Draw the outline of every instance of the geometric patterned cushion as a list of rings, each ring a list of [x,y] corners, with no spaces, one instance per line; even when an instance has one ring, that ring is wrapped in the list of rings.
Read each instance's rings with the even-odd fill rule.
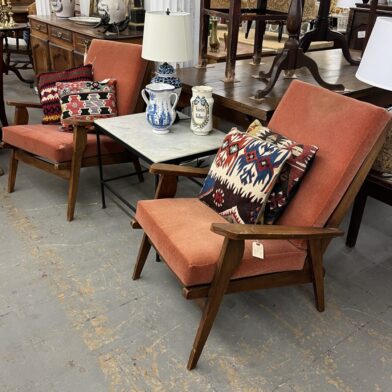
[[[247,133],[262,140],[275,144],[281,149],[285,149],[292,152],[291,157],[286,162],[270,194],[266,204],[264,216],[264,223],[268,224],[272,224],[276,221],[295,194],[298,189],[300,183],[306,173],[309,169],[318,150],[318,146],[300,144],[272,131],[263,125],[256,119],[248,128]]]
[[[42,120],[42,124],[59,123],[61,115],[61,108],[56,86],[56,82],[92,81],[93,79],[92,65],[90,63],[89,65],[77,67],[58,72],[50,72],[42,73],[37,76],[37,87],[44,115]]]
[[[291,155],[291,150],[281,149],[276,145],[256,138],[234,129],[226,136],[221,147],[218,151],[207,177],[199,194],[201,200],[229,221],[235,223],[262,223],[265,204],[281,169],[286,161]]]
[[[93,120],[99,118],[113,117],[117,115],[115,81],[110,80],[99,82],[84,81],[80,82],[69,82],[65,83],[61,82],[56,83],[56,85],[60,99],[62,113],[61,120],[63,127],[67,127],[62,120],[72,117],[81,120]]]

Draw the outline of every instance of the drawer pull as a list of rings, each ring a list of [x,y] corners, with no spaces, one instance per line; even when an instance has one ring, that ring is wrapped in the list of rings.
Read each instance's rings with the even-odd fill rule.
[[[62,38],[63,34],[63,32],[57,32],[57,38]]]

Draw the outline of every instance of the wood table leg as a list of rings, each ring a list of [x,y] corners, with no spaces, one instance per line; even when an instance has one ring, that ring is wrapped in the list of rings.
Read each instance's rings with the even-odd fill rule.
[[[235,70],[236,56],[238,40],[239,29],[241,17],[241,0],[231,0],[230,4],[229,19],[228,37],[227,52],[226,67],[225,74],[225,82],[234,82],[235,74]]]
[[[0,33],[0,119],[3,127],[8,125],[8,123],[5,110],[4,97],[4,88],[3,83],[4,73],[6,70],[6,66],[4,62],[3,55],[3,43],[4,33]]]

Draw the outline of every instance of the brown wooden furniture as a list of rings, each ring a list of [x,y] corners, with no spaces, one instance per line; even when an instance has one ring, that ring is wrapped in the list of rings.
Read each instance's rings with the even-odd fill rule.
[[[255,20],[256,24],[253,62],[255,64],[259,64],[261,60],[262,43],[266,25],[266,21],[271,20],[273,21],[286,20],[287,15],[283,13],[267,10],[267,0],[257,0],[256,8],[252,9],[241,9],[241,0],[230,0],[230,9],[221,9],[215,10],[211,8],[211,0],[201,0],[200,17],[200,32],[199,55],[199,66],[204,67],[207,65],[208,34],[209,28],[209,17],[214,16],[220,18],[228,23],[228,34],[226,68],[224,73],[226,82],[234,82],[237,47],[238,41],[239,27],[242,21],[250,21]]]
[[[351,216],[349,228],[347,233],[346,244],[349,247],[355,247],[365,207],[368,196],[392,206],[392,183],[385,180],[374,174],[370,173],[367,177],[358,194],[355,199]]]
[[[19,71],[19,69],[31,69],[32,65],[32,60],[31,53],[30,42],[26,42],[26,47],[22,49],[20,45],[20,40],[23,40],[23,33],[29,31],[29,27],[27,23],[18,23],[12,27],[4,28],[0,29],[0,31],[3,35],[5,39],[5,45],[3,45],[3,52],[6,56],[5,67],[4,71],[7,75],[9,71],[14,72],[20,81],[30,84],[33,84],[34,80],[28,80],[23,77]],[[28,60],[19,60],[16,64],[11,63],[11,54],[16,54],[23,55],[27,56]],[[16,38],[16,45],[14,46],[9,45],[8,38]]]
[[[190,371],[196,366],[217,314],[224,294],[297,284],[312,283],[317,311],[324,312],[324,280],[323,255],[332,238],[343,235],[338,227],[354,199],[384,142],[390,118],[385,111],[319,88],[296,82],[287,92],[272,120],[274,129],[289,137],[294,138],[294,133],[301,133],[301,137],[308,137],[307,143],[311,140],[320,147],[321,158],[316,156],[313,166],[295,197],[276,225],[255,225],[220,223],[225,220],[196,199],[186,205],[183,198],[174,199],[179,176],[204,178],[207,174],[207,169],[191,168],[160,164],[152,166],[150,170],[153,174],[159,174],[160,178],[155,200],[139,202],[133,228],[143,228],[144,232],[132,279],[139,279],[150,249],[154,247],[179,280],[185,299],[206,299],[202,306],[202,315],[187,366]],[[270,263],[263,273],[258,260],[248,260],[251,246],[248,240],[262,240],[265,247],[273,241],[294,241],[306,254],[302,270],[292,265],[293,254],[280,251],[280,256],[271,262],[267,255],[261,263]],[[338,151],[333,145],[346,142],[348,137],[354,143]],[[319,174],[326,173],[335,173],[321,186]],[[343,108],[334,116],[330,115],[331,106]],[[200,276],[203,265],[214,266]],[[286,260],[285,266],[275,270],[271,268],[282,262]],[[176,208],[188,217],[175,217]],[[318,183],[321,196],[313,188]],[[204,283],[184,285],[184,281]],[[352,117],[346,116],[349,111],[357,115]],[[174,233],[181,228],[183,232],[178,236]],[[303,115],[298,115],[300,107],[304,109]],[[337,131],[326,134],[331,127]],[[287,130],[287,124],[292,124],[292,130]],[[248,256],[243,252],[248,249]],[[297,113],[293,119],[292,112]]]
[[[348,48],[346,37],[342,33],[335,31],[331,30],[329,26],[329,16],[331,4],[331,0],[320,0],[320,4],[317,18],[315,22],[315,26],[312,30],[307,32],[302,38],[300,42],[300,46],[305,53],[308,50],[311,42],[320,41],[334,41],[334,48],[341,48],[342,51],[345,58],[350,64],[355,65],[359,65],[359,60],[357,59],[354,60]]]
[[[357,3],[355,8],[350,9],[346,35],[347,42],[350,49],[362,50],[365,42],[366,34],[368,28],[369,16],[370,4],[361,4]],[[378,5],[377,7],[376,16],[383,16],[392,17],[392,6]]]
[[[233,84],[224,83],[222,79],[225,67],[224,63],[215,64],[205,69],[199,69],[194,67],[180,69],[177,73],[182,82],[183,86],[180,102],[181,106],[189,106],[189,101],[192,95],[191,87],[206,84],[213,87],[214,109],[214,115],[218,117],[235,123],[241,126],[247,127],[250,119],[259,118],[265,125],[269,121],[281,98],[291,83],[293,79],[286,79],[281,76],[270,93],[261,100],[252,99],[259,88],[260,83],[255,83],[253,76],[261,70],[270,68],[274,57],[267,57],[262,61],[266,64],[257,66],[249,64],[249,60],[243,60],[237,61],[236,70],[236,76],[237,82]],[[355,78],[357,67],[348,65],[339,49],[311,52],[306,55],[316,61],[319,67],[320,73],[324,80],[333,83],[344,83],[346,91],[342,94],[381,106],[388,107],[392,102],[392,93],[366,84]],[[312,84],[316,84],[312,76],[304,69],[300,69],[295,73],[299,79]]]
[[[31,45],[35,72],[38,73],[54,70],[58,71],[82,64],[84,55],[92,39],[112,40],[142,44],[142,32],[132,31],[127,29],[119,34],[103,33],[101,28],[95,29],[89,26],[84,26],[76,24],[68,20],[61,19],[54,16],[40,16],[30,15],[31,32]]]
[[[309,70],[316,82],[323,87],[333,90],[343,91],[345,87],[341,84],[334,84],[324,81],[320,75],[317,63],[311,58],[304,54],[304,50],[299,46],[299,36],[302,20],[302,0],[292,0],[289,10],[287,20],[287,29],[289,34],[289,38],[284,45],[283,51],[276,56],[268,72],[260,71],[258,79],[261,80],[268,80],[267,85],[262,89],[257,91],[255,95],[255,99],[260,99],[269,93],[275,85],[282,71],[294,73],[298,69],[303,67]]]
[[[24,31],[29,28],[24,24],[18,24],[13,27],[0,29],[0,90],[0,120],[3,127],[8,125],[5,109],[4,100],[3,81],[4,75],[11,71],[14,72],[17,77],[21,80],[28,83],[32,83],[34,81],[30,81],[23,78],[18,69],[11,65],[6,63],[4,60],[4,45],[3,40],[5,33],[13,32]]]
[[[58,124],[28,124],[28,115],[27,108],[40,108],[41,104],[34,104],[23,102],[8,102],[8,104],[15,107],[15,125],[3,128],[3,142],[12,149],[10,160],[8,183],[8,192],[14,191],[17,170],[19,161],[28,164],[64,179],[69,182],[67,217],[68,221],[73,220],[80,173],[82,167],[94,166],[98,165],[96,135],[92,132],[88,132],[87,128],[92,126],[92,122],[82,121],[69,121],[73,126],[73,132],[66,132],[59,130]],[[87,54],[87,62],[93,64],[93,75],[98,80],[112,78],[116,79],[116,90],[117,106],[119,115],[123,115],[142,111],[144,107],[140,98],[140,90],[150,78],[151,65],[141,58],[141,46],[100,40],[93,40]],[[106,137],[102,144],[102,164],[109,164],[128,162],[133,162],[140,181],[143,180],[140,164],[137,158],[127,152],[111,138]]]

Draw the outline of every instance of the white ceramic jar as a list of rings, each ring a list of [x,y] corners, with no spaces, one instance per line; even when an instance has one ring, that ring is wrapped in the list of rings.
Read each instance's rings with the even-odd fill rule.
[[[196,86],[192,88],[191,109],[191,130],[197,135],[202,135],[200,136],[208,135],[212,128],[212,118],[213,104],[214,100],[212,97],[212,87],[206,86]]]

